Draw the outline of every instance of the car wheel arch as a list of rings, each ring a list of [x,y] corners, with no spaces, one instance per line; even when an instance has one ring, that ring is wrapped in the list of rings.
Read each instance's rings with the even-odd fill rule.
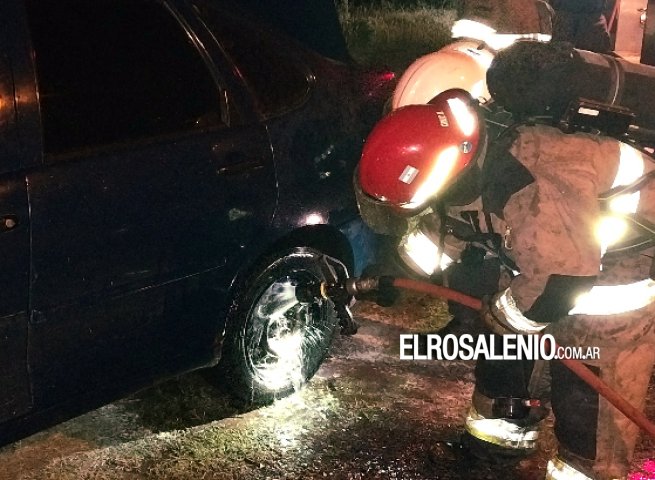
[[[234,307],[233,303],[250,277],[255,274],[264,262],[274,256],[294,248],[305,248],[312,249],[341,260],[347,268],[348,272],[352,272],[354,267],[354,254],[346,236],[333,226],[323,224],[302,227],[278,239],[269,247],[258,254],[250,261],[242,266],[232,279],[228,292],[225,311],[226,321],[216,343],[220,346],[226,335],[228,329],[232,327],[230,323],[231,313]],[[216,361],[220,360],[221,353],[219,348],[217,357]]]
[[[252,258],[248,263],[244,263],[231,281],[229,290],[232,294],[265,258],[270,257],[276,253],[296,247],[303,247],[312,248],[342,261],[351,273],[354,267],[354,253],[346,236],[337,228],[330,225],[321,224],[301,227],[279,238],[272,244]]]

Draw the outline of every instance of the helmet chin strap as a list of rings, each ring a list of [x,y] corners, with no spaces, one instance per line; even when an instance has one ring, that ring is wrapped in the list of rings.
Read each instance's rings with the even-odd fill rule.
[[[448,189],[444,194],[442,199],[440,199],[439,204],[451,206],[463,206],[471,203],[481,196],[481,167],[476,163],[470,165]]]
[[[440,221],[439,226],[439,236],[437,248],[437,259],[436,263],[437,267],[434,273],[440,273],[442,269],[441,270],[442,259],[444,254],[445,248],[445,238],[449,228],[446,221],[447,216],[444,202],[440,202],[435,205],[436,212],[438,216]]]

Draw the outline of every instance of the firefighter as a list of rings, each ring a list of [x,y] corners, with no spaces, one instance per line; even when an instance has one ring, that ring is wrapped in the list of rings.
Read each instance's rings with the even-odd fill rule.
[[[552,36],[554,41],[566,41],[572,43],[576,48],[601,53],[608,53],[611,49],[610,37],[606,19],[604,15],[606,0],[550,0],[554,11]]]
[[[453,42],[436,51],[416,59],[403,73],[396,85],[390,107],[394,109],[410,104],[426,103],[440,92],[450,88],[462,88],[470,92],[475,98],[483,101],[489,99],[485,78],[486,72],[496,53],[520,39],[527,39],[544,42],[550,41],[551,37],[553,10],[545,0],[510,0],[496,1],[464,0],[458,3],[458,19],[451,28]]]
[[[487,331],[497,335],[552,333],[560,345],[599,348],[599,358],[589,358],[584,362],[637,408],[644,407],[647,386],[655,359],[655,283],[650,277],[653,247],[612,250],[618,232],[631,232],[624,215],[636,214],[655,222],[655,182],[646,182],[640,190],[618,194],[604,205],[598,200],[602,193],[635,183],[655,167],[646,154],[632,146],[597,133],[566,133],[551,124],[519,123],[491,143],[477,104],[464,90],[448,90],[425,105],[411,105],[392,112],[377,125],[366,142],[356,178],[357,195],[363,217],[372,228],[383,233],[404,232],[399,248],[428,275],[433,275],[437,264],[445,267],[472,244],[501,265],[494,293],[487,298],[482,318]],[[521,457],[534,451],[544,410],[525,400],[549,400],[556,419],[555,433],[559,443],[558,454],[548,462],[546,479],[606,480],[627,477],[638,433],[637,427],[557,361],[550,362],[551,392],[544,391],[544,362],[481,360],[475,367],[476,386],[465,424],[465,441],[472,455],[489,459]]]
[[[500,33],[527,34],[539,32],[550,33],[552,11],[545,0],[461,0],[458,4],[458,18],[476,21],[493,28]]]

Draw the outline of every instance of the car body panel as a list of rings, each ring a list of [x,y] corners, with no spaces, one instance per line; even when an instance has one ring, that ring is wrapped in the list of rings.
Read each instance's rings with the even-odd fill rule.
[[[27,361],[27,329],[29,250],[29,223],[27,199],[24,179],[21,175],[3,174],[0,178],[0,263],[1,267],[0,272],[0,386],[0,420],[25,412],[31,406]]]
[[[31,406],[31,399],[27,363],[27,338],[29,251],[29,215],[25,181],[21,174],[13,173],[20,163],[20,146],[17,135],[17,119],[14,95],[12,60],[7,47],[8,37],[0,33],[0,266],[0,350],[0,421],[27,412]],[[7,6],[3,4],[0,8],[0,31],[7,33],[11,30],[7,22],[11,21]]]

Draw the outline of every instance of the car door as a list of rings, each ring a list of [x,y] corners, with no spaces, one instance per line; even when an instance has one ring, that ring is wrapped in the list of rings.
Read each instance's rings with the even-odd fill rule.
[[[25,178],[20,170],[21,148],[16,135],[17,122],[13,80],[12,58],[14,53],[10,39],[6,34],[12,29],[4,22],[11,21],[8,5],[3,3],[0,7],[0,80],[0,421],[19,415],[29,409],[31,403],[27,364],[27,331],[29,244],[29,222]]]
[[[166,2],[151,0],[64,0],[57,2],[26,1],[33,46],[43,129],[43,164],[28,174],[30,205],[33,219],[32,246],[30,368],[34,379],[34,399],[40,406],[58,402],[73,394],[140,384],[158,375],[183,370],[207,360],[213,355],[214,335],[222,322],[211,305],[220,303],[229,274],[225,271],[273,216],[276,196],[275,177],[266,129],[256,123],[238,127],[221,72],[178,11]]]

